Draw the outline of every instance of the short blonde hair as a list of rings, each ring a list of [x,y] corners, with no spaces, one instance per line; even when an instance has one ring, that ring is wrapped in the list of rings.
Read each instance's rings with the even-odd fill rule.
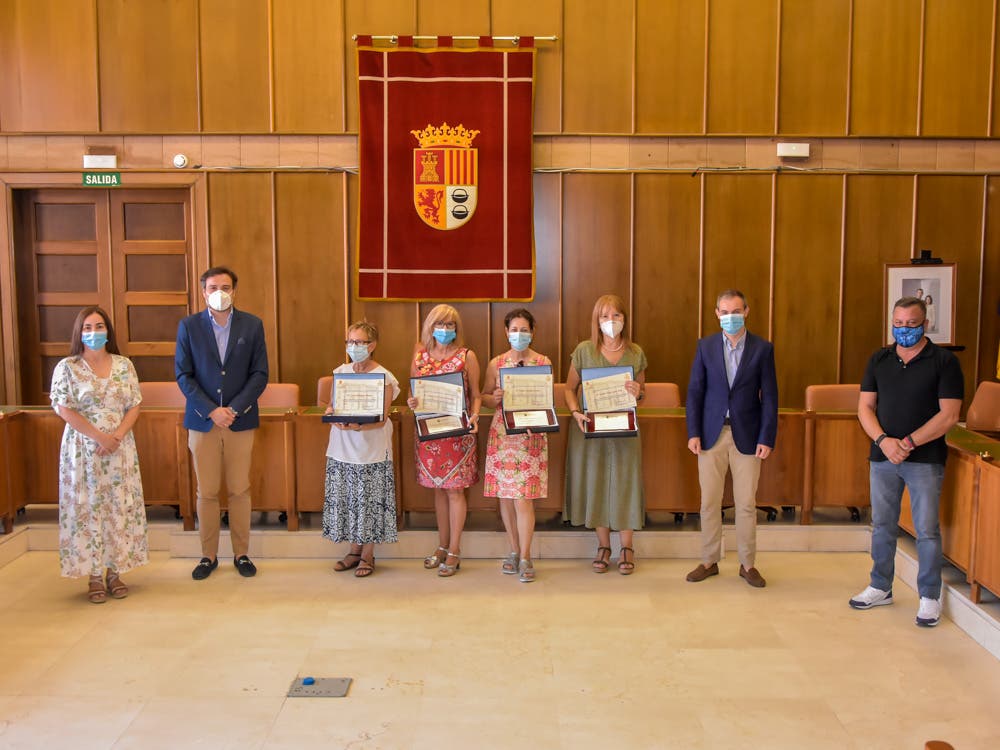
[[[358,330],[362,331],[367,338],[372,342],[378,342],[378,328],[373,324],[365,320],[361,320],[350,324],[347,330],[348,338],[351,331]]]
[[[432,346],[434,341],[433,332],[436,324],[454,322],[456,327],[456,338],[454,342],[456,346],[463,346],[463,337],[461,319],[458,310],[449,304],[439,304],[430,310],[424,321],[421,332],[421,342],[428,351]]]
[[[591,339],[596,351],[600,350],[603,333],[600,328],[600,316],[605,307],[610,307],[623,315],[623,328],[620,335],[625,346],[631,347],[631,341],[628,326],[628,314],[626,306],[622,298],[614,294],[606,294],[599,297],[595,304],[592,315]]]

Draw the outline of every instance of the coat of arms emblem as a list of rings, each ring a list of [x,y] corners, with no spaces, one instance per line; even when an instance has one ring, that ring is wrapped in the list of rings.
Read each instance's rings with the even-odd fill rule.
[[[418,214],[427,225],[437,230],[452,230],[464,225],[474,215],[477,203],[478,150],[470,146],[480,130],[468,130],[461,124],[453,127],[444,122],[441,126],[428,125],[423,131],[410,131],[420,144],[414,150],[414,205]]]

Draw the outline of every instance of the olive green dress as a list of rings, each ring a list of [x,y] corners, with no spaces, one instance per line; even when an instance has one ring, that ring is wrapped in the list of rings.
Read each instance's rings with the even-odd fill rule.
[[[642,529],[644,521],[644,494],[642,474],[640,437],[602,438],[586,439],[575,423],[570,422],[567,448],[565,502],[563,518],[573,525],[583,525],[588,528],[608,527],[614,530]],[[583,368],[612,366],[588,339],[578,345],[572,355],[572,363],[579,374]],[[636,377],[647,368],[647,359],[641,348],[633,343],[615,366],[632,366]]]

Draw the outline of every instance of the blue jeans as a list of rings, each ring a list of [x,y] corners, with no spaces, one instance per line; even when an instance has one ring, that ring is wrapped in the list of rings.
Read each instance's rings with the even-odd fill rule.
[[[871,548],[873,563],[871,574],[871,586],[884,591],[891,591],[894,577],[894,561],[902,496],[904,485],[909,490],[918,557],[918,592],[921,597],[939,599],[941,590],[942,551],[939,518],[939,502],[944,472],[944,464],[902,462],[897,465],[887,461],[870,461],[870,484],[873,528]]]

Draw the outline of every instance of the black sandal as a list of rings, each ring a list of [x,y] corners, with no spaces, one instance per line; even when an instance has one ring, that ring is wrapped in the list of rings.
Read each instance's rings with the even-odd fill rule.
[[[618,563],[618,570],[621,575],[630,575],[635,571],[634,554],[634,548],[622,546],[621,551],[621,556]],[[627,560],[626,552],[631,552],[633,556],[633,561]]]
[[[592,562],[593,571],[596,573],[606,573],[609,567],[610,556],[612,551],[610,547],[599,546],[597,549],[597,556]],[[603,553],[606,552],[607,556]]]

